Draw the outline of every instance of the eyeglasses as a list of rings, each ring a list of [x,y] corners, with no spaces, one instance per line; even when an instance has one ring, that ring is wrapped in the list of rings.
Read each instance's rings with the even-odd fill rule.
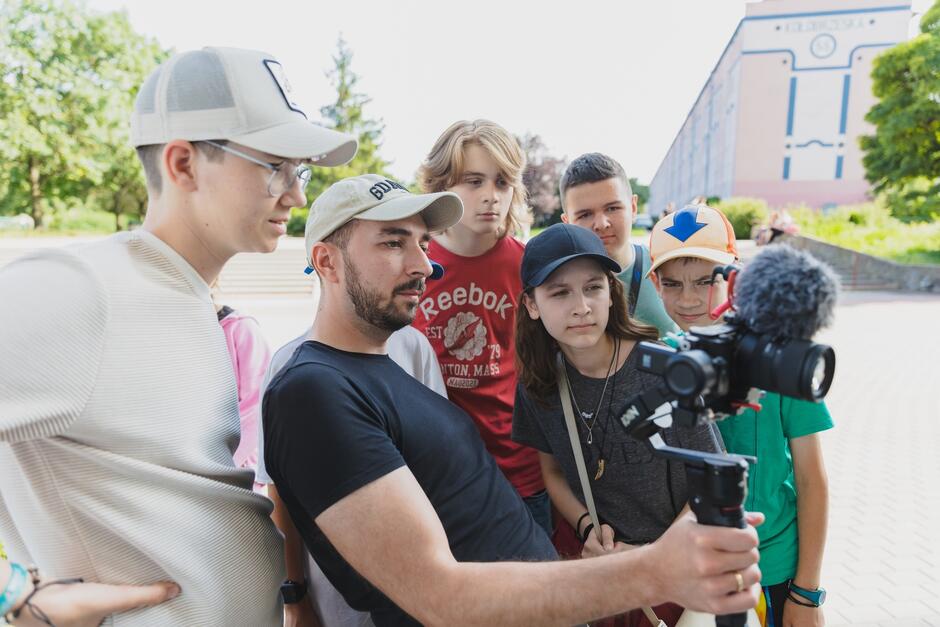
[[[312,175],[311,169],[305,165],[292,166],[287,162],[277,165],[271,164],[229,147],[210,140],[203,140],[203,142],[223,151],[239,157],[270,170],[271,174],[268,180],[267,189],[270,196],[278,197],[289,191],[298,180],[301,185],[301,192],[305,190],[311,179]]]

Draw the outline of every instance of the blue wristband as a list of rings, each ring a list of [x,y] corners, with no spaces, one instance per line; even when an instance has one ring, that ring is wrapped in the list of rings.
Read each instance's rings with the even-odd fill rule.
[[[25,568],[17,563],[11,563],[11,575],[0,597],[0,616],[7,614],[14,606],[21,596],[27,581],[27,572]]]

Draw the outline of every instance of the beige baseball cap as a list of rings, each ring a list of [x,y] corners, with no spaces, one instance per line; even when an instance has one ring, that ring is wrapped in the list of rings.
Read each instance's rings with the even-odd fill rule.
[[[224,139],[276,156],[293,159],[308,159],[321,166],[343,165],[354,157],[358,146],[355,138],[311,122],[293,98],[291,86],[280,63],[271,55],[254,49],[208,48],[175,55],[159,66],[146,80],[138,93],[131,119],[131,142],[134,147],[166,143],[175,139],[195,141]]]
[[[380,175],[366,174],[341,180],[331,186],[312,203],[306,224],[305,237],[308,273],[313,271],[310,263],[313,246],[353,219],[380,221],[393,221],[405,219],[420,213],[429,231],[441,231],[458,223],[463,214],[463,205],[459,197],[452,192],[413,194],[398,182]]]
[[[722,212],[715,208],[704,205],[687,205],[680,210],[666,215],[655,224],[650,234],[650,254],[652,262],[648,274],[654,271],[665,262],[680,257],[697,257],[725,265],[730,264],[737,260],[736,240],[732,226]]]

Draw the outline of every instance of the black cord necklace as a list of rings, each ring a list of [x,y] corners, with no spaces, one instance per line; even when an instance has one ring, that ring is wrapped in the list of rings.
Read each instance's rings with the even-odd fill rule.
[[[587,445],[593,444],[593,428],[597,422],[599,415],[599,411],[605,395],[611,376],[613,367],[619,354],[620,339],[618,339],[612,352],[611,360],[608,367],[603,388],[594,411],[592,412],[585,412],[580,409],[573,388],[570,389],[570,394],[575,408],[583,425],[587,431]],[[589,425],[588,421],[591,421]]]
[[[603,389],[594,412],[589,414],[580,411],[572,386],[570,390],[575,407],[581,416],[581,421],[587,432],[586,443],[588,452],[593,454],[591,448],[593,441],[593,428],[598,421],[603,400],[607,389],[612,377],[616,378],[615,366],[619,361],[621,339],[617,338],[608,369]],[[599,443],[597,465],[594,480],[598,480],[603,476],[606,466],[605,445],[607,441],[607,434],[613,394],[612,389],[605,422],[601,427],[604,439]],[[590,425],[586,420],[591,420]]]
[[[599,459],[596,473],[594,477],[595,481],[599,480],[604,474],[606,467],[606,459],[609,459],[611,452],[607,446],[611,420],[614,393],[613,392],[616,388],[616,381],[620,371],[619,369],[614,372],[612,379],[612,391],[607,404],[607,413],[604,421],[600,424],[600,429],[602,436],[599,447]]]

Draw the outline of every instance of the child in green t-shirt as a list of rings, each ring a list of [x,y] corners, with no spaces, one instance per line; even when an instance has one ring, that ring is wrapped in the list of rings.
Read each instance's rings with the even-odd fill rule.
[[[757,611],[764,627],[824,625],[821,605],[826,595],[819,582],[828,521],[828,482],[818,433],[834,426],[826,405],[768,393],[761,401],[762,411],[747,410],[718,424],[728,452],[756,456],[759,462],[749,468],[747,510],[764,512],[767,521],[759,527],[763,596]],[[710,310],[726,301],[727,285],[720,276],[713,280],[711,274],[716,264],[726,265],[738,259],[732,226],[719,210],[703,205],[690,205],[661,219],[652,229],[650,241],[651,264],[650,277],[661,297],[667,313],[684,332],[695,326],[706,326],[719,322],[710,317]]]

